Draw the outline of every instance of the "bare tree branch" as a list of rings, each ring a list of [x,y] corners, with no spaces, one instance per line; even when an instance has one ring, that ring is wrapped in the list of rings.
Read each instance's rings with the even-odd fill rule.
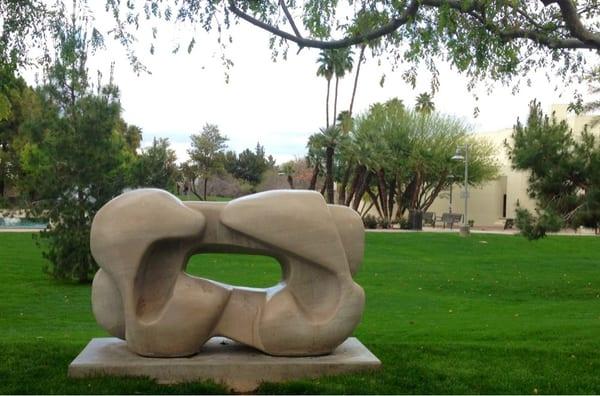
[[[283,11],[287,18],[295,34],[298,38],[302,38],[302,37],[290,13],[285,3],[285,0],[280,0],[279,3],[283,10]]]

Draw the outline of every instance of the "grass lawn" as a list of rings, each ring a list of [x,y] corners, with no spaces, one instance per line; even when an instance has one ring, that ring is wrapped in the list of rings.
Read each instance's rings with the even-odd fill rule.
[[[591,237],[552,237],[534,243],[517,236],[476,235],[463,239],[454,234],[412,233],[368,233],[365,260],[357,281],[366,289],[367,303],[363,320],[354,334],[382,360],[383,368],[377,372],[282,384],[264,384],[258,391],[267,393],[600,393],[600,239]],[[145,379],[118,379],[110,378],[73,380],[66,377],[68,365],[91,338],[106,335],[95,323],[90,309],[90,286],[58,283],[40,272],[43,262],[30,234],[0,233],[0,393],[195,393],[224,392],[219,386],[205,382],[163,387]],[[249,257],[241,264],[238,256],[204,255],[193,257],[189,267],[191,273],[239,285],[266,286],[279,280],[279,267],[271,258]]]
[[[175,195],[182,201],[199,201],[200,199],[192,193],[191,193],[187,195]],[[207,195],[207,201],[212,201],[227,202],[233,199],[230,197],[217,196],[213,196],[209,195],[208,197]]]

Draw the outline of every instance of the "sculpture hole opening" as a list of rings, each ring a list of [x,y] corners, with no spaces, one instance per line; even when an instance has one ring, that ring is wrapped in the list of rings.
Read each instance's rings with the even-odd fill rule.
[[[280,263],[273,257],[261,255],[236,254],[226,253],[202,253],[191,256],[189,260],[185,272],[191,275],[216,281],[235,286],[241,286],[257,288],[265,288],[273,286],[282,280],[282,271]]]

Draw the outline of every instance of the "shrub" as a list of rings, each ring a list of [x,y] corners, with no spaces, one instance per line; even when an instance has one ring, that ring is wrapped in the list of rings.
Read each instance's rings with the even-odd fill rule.
[[[400,228],[401,229],[406,230],[411,228],[408,219],[407,219],[403,217],[401,218],[400,219],[398,223]]]
[[[379,218],[377,221],[378,226],[383,229],[388,229],[392,227],[392,223],[389,219]]]
[[[373,229],[377,228],[378,223],[378,219],[373,215],[368,214],[363,217],[363,223],[366,229]]]

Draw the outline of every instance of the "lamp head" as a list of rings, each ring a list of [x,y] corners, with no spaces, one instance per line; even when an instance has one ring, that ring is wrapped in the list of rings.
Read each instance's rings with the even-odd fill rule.
[[[458,147],[457,149],[454,156],[451,157],[452,161],[453,160],[461,161],[464,160],[464,156],[461,153],[461,151]]]

